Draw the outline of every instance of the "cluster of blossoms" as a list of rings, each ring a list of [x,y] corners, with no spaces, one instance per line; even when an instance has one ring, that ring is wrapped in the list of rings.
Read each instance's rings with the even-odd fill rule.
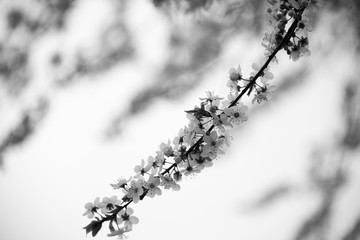
[[[222,98],[211,91],[206,91],[206,96],[201,98],[200,106],[195,106],[192,110],[185,111],[189,120],[188,125],[181,129],[176,137],[160,145],[155,155],[142,160],[134,169],[135,175],[129,178],[120,178],[110,186],[116,190],[121,189],[123,196],[119,200],[117,196],[103,198],[101,202],[99,198],[86,204],[84,216],[94,219],[85,227],[86,233],[90,233],[94,236],[98,233],[104,222],[109,221],[109,236],[116,236],[123,238],[125,233],[131,231],[134,224],[138,223],[139,219],[133,215],[133,210],[128,206],[132,203],[136,204],[147,197],[153,198],[162,194],[163,189],[181,190],[179,184],[183,177],[198,174],[206,168],[213,166],[213,162],[218,158],[219,154],[223,154],[225,147],[231,145],[228,130],[248,120],[248,107],[240,101],[244,95],[253,97],[252,103],[260,103],[269,99],[275,87],[269,85],[269,81],[275,77],[269,70],[269,63],[273,61],[277,52],[284,48],[294,61],[301,55],[306,55],[304,50],[296,57],[295,50],[299,47],[306,48],[305,38],[298,38],[297,34],[305,28],[306,22],[302,17],[303,12],[315,2],[311,0],[283,0],[279,2],[275,0],[269,1],[272,10],[268,12],[277,23],[272,32],[266,35],[266,54],[267,60],[260,64],[252,63],[253,71],[247,79],[243,76],[240,66],[230,69],[227,82],[230,92],[226,98]],[[288,23],[292,26],[287,27]]]
[[[270,31],[266,33],[263,41],[263,45],[265,48],[265,54],[270,56],[285,38],[286,43],[282,46],[293,61],[297,61],[302,56],[309,56],[311,53],[308,48],[309,46],[308,33],[313,30],[312,22],[314,21],[314,12],[317,11],[317,0],[267,0],[270,6],[267,10],[267,17]],[[296,24],[292,25],[294,34],[290,36],[286,34],[287,27],[289,22],[295,22]]]

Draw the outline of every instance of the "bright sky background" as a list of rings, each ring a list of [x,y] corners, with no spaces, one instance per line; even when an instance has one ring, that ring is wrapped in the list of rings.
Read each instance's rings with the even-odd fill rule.
[[[36,132],[26,144],[15,149],[7,154],[5,170],[0,173],[0,240],[37,240],[92,239],[82,228],[91,221],[83,215],[85,203],[99,197],[110,196],[121,193],[111,189],[110,184],[120,176],[132,176],[134,166],[140,163],[141,159],[154,154],[161,142],[174,137],[180,128],[187,124],[184,111],[199,103],[198,97],[203,97],[206,90],[213,90],[226,97],[226,78],[229,67],[241,64],[244,74],[249,74],[251,63],[262,56],[261,40],[245,34],[229,41],[216,66],[207,70],[207,80],[198,85],[182,100],[174,102],[158,100],[152,106],[129,121],[121,137],[112,141],[104,140],[104,127],[114,113],[128,106],[128,99],[136,95],[143,84],[151,84],[150,79],[166,59],[168,48],[165,44],[169,29],[164,17],[147,1],[135,0],[131,3],[133,11],[126,17],[133,29],[132,35],[139,46],[137,58],[110,71],[80,81],[63,91],[52,91],[42,66],[46,62],[45,53],[60,46],[70,52],[80,44],[91,52],[93,36],[113,11],[107,1],[96,0],[88,1],[80,1],[73,14],[68,32],[60,36],[50,33],[32,50],[38,53],[33,61],[37,81],[30,92],[12,107],[16,108],[27,103],[27,99],[45,93],[52,97],[48,114]],[[140,222],[129,235],[131,239],[179,240],[184,239],[232,240],[245,239],[260,240],[265,239],[288,240],[303,221],[319,203],[317,195],[309,189],[307,175],[311,150],[316,147],[331,145],[342,129],[341,121],[342,87],[351,71],[356,65],[355,57],[350,54],[353,33],[346,27],[332,35],[328,35],[331,21],[335,22],[337,17],[324,13],[313,36],[314,42],[311,46],[312,56],[295,63],[290,62],[286,56],[281,56],[279,65],[273,67],[274,76],[283,76],[302,64],[309,64],[311,71],[309,79],[302,87],[294,89],[268,104],[267,109],[253,113],[246,124],[232,132],[234,139],[227,153],[215,162],[214,166],[191,179],[183,180],[180,192],[165,191],[162,196],[149,199],[132,206]],[[337,238],[347,222],[356,217],[352,212],[359,212],[360,189],[355,185],[349,184],[335,213],[343,219],[332,230],[332,240]],[[250,210],[250,205],[267,189],[287,182],[299,186],[300,190],[270,207],[260,210]],[[358,182],[359,162],[353,162],[351,182]],[[108,228],[105,224],[96,239],[107,239]],[[8,120],[17,114],[9,110]],[[330,47],[324,60],[324,51],[316,52]],[[350,36],[346,38],[335,38],[340,34]]]

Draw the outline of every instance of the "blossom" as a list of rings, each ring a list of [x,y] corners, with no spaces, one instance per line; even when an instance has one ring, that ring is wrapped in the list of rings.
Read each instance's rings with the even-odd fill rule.
[[[274,78],[274,75],[270,72],[268,68],[265,68],[261,74],[260,77],[261,82],[265,84],[266,83],[270,80]],[[251,76],[255,76],[261,69],[260,65],[256,63],[254,63],[253,62],[252,67],[255,71],[251,72],[250,74]]]
[[[151,162],[145,166],[145,162],[142,158],[141,165],[139,165],[135,166],[134,170],[137,174],[133,177],[138,178],[141,176],[145,176],[143,175],[148,172],[152,167],[152,162]]]
[[[123,178],[119,178],[115,184],[110,184],[113,189],[125,188],[126,184],[127,186],[127,181],[128,183],[131,179],[131,177],[127,180]]]
[[[143,193],[144,192],[143,187],[143,179],[140,178],[136,180],[132,180],[130,184],[130,188],[127,191],[126,197],[132,198],[133,202],[136,203],[140,200],[140,197]]]
[[[203,148],[203,152],[201,154],[202,157],[211,157],[209,158],[214,159],[216,158],[218,149],[220,145],[219,145],[217,132],[215,131],[213,131],[209,134],[211,135],[205,135],[203,139],[204,139],[205,144]]]
[[[209,112],[212,113],[216,113],[216,112],[218,109],[219,103],[220,105],[220,100],[224,99],[217,96],[219,95],[215,95],[214,92],[207,91],[206,94],[207,94],[207,98],[200,98],[200,100],[204,100],[206,101],[202,103],[202,106],[204,106],[204,109]]]
[[[115,195],[110,198],[108,197],[104,197],[102,201],[102,202],[98,203],[100,204],[98,205],[101,210],[102,213],[105,214],[114,209],[116,205],[120,205],[120,201],[119,201],[117,196]]]
[[[296,46],[294,46],[289,56],[294,62],[298,61],[298,59],[302,56],[309,56],[311,53],[309,49],[305,47],[300,47],[300,48]]]
[[[242,79],[242,74],[240,65],[236,68],[238,69],[232,68],[230,68],[229,73],[229,79],[227,83],[228,88],[229,87],[231,91],[238,92],[239,90],[238,82]]]
[[[308,33],[313,31],[314,29],[314,27],[312,25],[310,20],[306,18],[304,18],[300,21],[299,21],[297,26],[298,28],[297,35],[302,36],[308,36]]]
[[[170,189],[170,188],[175,191],[181,190],[180,189],[180,185],[176,183],[172,177],[170,176],[165,175],[161,174],[159,174],[161,181],[160,185],[163,186],[164,186],[165,189]]]
[[[109,237],[117,236],[120,238],[118,239],[128,238],[123,234],[130,231],[131,231],[131,229],[124,227],[122,228],[117,229],[119,230],[110,231],[112,232],[106,235]]]
[[[83,214],[83,216],[87,216],[89,218],[93,218],[95,213],[97,212],[97,209],[99,209],[100,198],[98,196],[94,201],[93,203],[89,202],[84,205],[86,206],[84,206],[86,210]]]
[[[220,136],[220,138],[223,138],[226,145],[227,146],[229,147],[231,145],[231,141],[233,138],[229,133],[229,131],[226,131],[224,135]]]
[[[276,35],[274,31],[267,33],[265,33],[263,40],[262,45],[265,49],[265,56],[268,57],[275,49],[277,45],[276,39],[275,37]]]
[[[184,163],[184,169],[180,172],[186,176],[193,175],[196,173],[200,173],[200,169],[197,168],[197,164],[198,165],[195,161],[191,160]]]
[[[206,98],[198,98],[201,100],[211,101],[220,100],[224,98],[221,98],[217,95],[214,94],[214,91],[207,91],[205,92],[207,96]]]
[[[160,185],[160,181],[159,177],[156,177],[156,179],[152,173],[149,177],[148,181],[145,183],[145,187],[148,189],[147,196],[151,197],[152,198],[156,195],[161,195],[162,193],[161,189],[158,186]]]
[[[236,81],[241,80],[242,76],[242,73],[240,65],[236,68],[238,69],[232,68],[230,68],[229,73],[229,77],[231,81]]]
[[[233,106],[229,108],[224,109],[224,113],[230,118],[230,123],[234,125],[238,125],[243,122],[246,121],[247,121],[248,117],[247,115],[248,107],[241,103],[240,104]]]
[[[225,114],[221,114],[220,117],[216,115],[212,115],[213,117],[213,123],[221,132],[225,132],[225,126],[230,126],[232,125],[228,122],[228,118]]]
[[[186,131],[187,127],[185,127],[183,131],[182,127],[179,131],[178,136],[174,137],[173,141],[171,142],[173,143],[175,148],[177,148],[184,143],[184,136],[186,133]]]
[[[290,51],[289,57],[294,61],[296,61],[302,56],[309,56],[311,53],[309,49],[308,48],[309,42],[307,37],[302,37],[298,40],[297,45],[294,45]]]
[[[148,160],[147,166],[144,168],[148,168],[151,169],[151,174],[156,174],[158,172],[160,164],[154,157],[150,156],[148,156],[147,162]]]
[[[171,145],[170,146],[170,141],[169,139],[167,144],[163,143],[161,143],[160,148],[160,150],[165,154],[163,155],[170,157],[168,156],[173,156],[173,149]]]
[[[173,174],[173,179],[178,182],[179,181],[181,181],[182,177],[182,175],[180,171],[175,171]]]
[[[183,161],[183,159],[187,158],[186,157],[186,155],[188,148],[186,146],[182,145],[174,152],[174,157],[173,159],[176,164],[178,164]]]
[[[205,110],[211,113],[216,113],[218,109],[218,107],[220,103],[220,101],[219,100],[215,100],[215,101],[210,102],[210,104],[208,104],[205,106]]]
[[[165,157],[163,152],[162,151],[158,151],[156,152],[155,161],[153,163],[153,167],[156,168],[158,168],[158,171],[161,171],[163,166],[165,162]]]
[[[223,98],[221,98],[212,91],[206,91],[206,93],[207,97],[205,98],[200,98],[200,100],[205,101],[206,104],[210,103],[210,104],[214,106],[218,106],[220,102]]]
[[[237,92],[239,91],[239,86],[237,82],[237,81],[228,80],[227,85],[228,88],[229,86],[230,90],[230,91]]]
[[[132,229],[132,225],[135,224],[136,224],[140,221],[139,220],[137,217],[133,216],[131,216],[133,213],[134,212],[132,208],[128,207],[126,209],[122,209],[118,214],[117,223],[120,224],[124,223],[125,228],[130,229]]]
[[[310,15],[316,14],[314,13],[316,12],[319,10],[318,1],[318,0],[308,0],[308,7],[306,8],[308,17]]]
[[[203,157],[198,153],[194,154],[193,153],[192,157],[197,164],[198,164],[196,168],[200,170],[202,170],[206,167],[210,167],[213,166],[213,163],[209,157]]]
[[[227,97],[227,99],[221,101],[222,107],[222,108],[226,108],[235,100],[238,95],[236,94],[229,93]]]
[[[255,102],[262,103],[264,101],[268,101],[272,95],[273,92],[275,88],[274,86],[265,85],[265,87],[261,89],[263,90],[259,92],[254,96],[254,97],[252,101],[253,105]]]

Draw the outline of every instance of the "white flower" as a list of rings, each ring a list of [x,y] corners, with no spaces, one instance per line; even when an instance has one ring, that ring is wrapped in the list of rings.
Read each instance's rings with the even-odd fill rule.
[[[216,131],[213,131],[209,134],[211,135],[205,135],[203,139],[204,139],[205,144],[203,148],[203,150],[201,154],[202,157],[211,157],[209,158],[214,159],[216,158],[218,149],[220,145],[218,141],[218,136]]]
[[[102,201],[102,202],[98,203],[100,204],[98,205],[101,210],[102,213],[105,214],[114,209],[116,205],[120,205],[120,200],[119,202],[117,195],[116,197],[115,195],[110,198],[108,197],[104,197]]]
[[[134,170],[137,174],[133,177],[135,178],[139,178],[140,176],[144,176],[144,174],[148,172],[152,167],[152,162],[151,162],[145,166],[145,162],[142,158],[141,163],[141,165],[139,165],[135,166]]]
[[[226,108],[235,100],[238,95],[236,92],[235,94],[229,93],[227,97],[227,99],[221,101],[222,107],[222,109]]]
[[[127,192],[127,196],[130,198],[132,198],[133,202],[136,203],[140,200],[140,197],[143,193],[144,192],[143,187],[143,179],[140,178],[136,180],[132,180],[130,184],[130,187]]]
[[[182,175],[180,171],[175,171],[173,174],[173,179],[178,182],[179,181],[183,180],[182,179]]]
[[[216,113],[216,112],[218,109],[219,103],[220,105],[220,100],[216,100],[211,102],[209,103],[211,104],[207,104],[205,107],[205,110],[211,113]]]
[[[89,202],[84,205],[86,206],[84,206],[86,210],[83,214],[83,216],[87,216],[89,218],[93,218],[95,213],[97,212],[97,209],[99,209],[100,198],[98,196],[94,201],[93,203]]]
[[[164,155],[168,157],[173,156],[173,149],[171,145],[170,141],[169,139],[167,144],[163,143],[161,143],[160,148],[160,149],[164,154]]]
[[[242,76],[242,73],[240,65],[236,68],[238,69],[232,68],[230,68],[229,73],[229,77],[231,81],[236,81],[241,80]]]
[[[260,78],[261,82],[265,84],[266,83],[270,80],[274,78],[274,75],[270,72],[268,68],[266,68],[266,70],[265,68],[260,76]],[[252,67],[255,71],[251,72],[250,75],[253,76],[254,76],[260,71],[261,67],[259,64],[255,63],[254,64],[253,62]]]
[[[157,166],[159,172],[161,171],[163,166],[165,162],[165,157],[163,152],[162,151],[158,151],[156,152],[155,161],[153,162],[153,166]]]
[[[225,132],[225,126],[230,126],[232,125],[228,122],[228,118],[225,114],[221,114],[219,118],[218,116],[214,114],[212,115],[213,119],[213,123],[221,132]]]
[[[117,223],[120,224],[124,223],[125,228],[130,229],[132,229],[133,224],[137,224],[139,221],[140,220],[136,217],[135,216],[131,216],[133,213],[134,212],[132,208],[128,207],[126,209],[122,209],[118,214]]]
[[[177,149],[181,146],[189,146],[192,140],[195,135],[195,133],[194,131],[189,129],[188,127],[184,127],[184,129],[180,129],[178,135],[173,139],[173,143],[176,150]]]
[[[212,113],[216,113],[216,112],[218,109],[219,103],[220,105],[220,100],[224,98],[217,97],[219,96],[214,94],[214,92],[208,91],[207,91],[206,92],[207,97],[205,98],[201,98],[199,99],[204,101],[206,102],[202,102],[202,106],[205,106],[205,110]]]
[[[127,186],[127,181],[128,183],[131,179],[131,177],[127,180],[123,178],[119,178],[115,184],[110,184],[113,188],[114,189],[125,188],[126,184]]]
[[[172,177],[165,175],[159,174],[161,181],[160,185],[163,186],[164,186],[165,189],[170,189],[170,188],[175,191],[179,191],[180,189],[180,185],[176,183]]]
[[[273,86],[265,85],[265,86],[262,90],[262,91],[257,93],[252,101],[253,105],[256,102],[260,103],[259,104],[263,102],[263,101],[267,101],[271,98],[272,94],[275,89],[275,87]]]
[[[161,189],[158,186],[160,185],[160,181],[159,177],[156,177],[156,179],[152,173],[149,177],[148,181],[145,183],[145,187],[148,189],[147,196],[151,197],[152,198],[156,195],[161,195],[162,193]]]
[[[217,95],[215,95],[214,91],[207,91],[205,92],[207,96],[206,98],[199,98],[200,100],[212,102],[213,101],[220,100],[224,98],[221,98]]]
[[[230,123],[234,125],[238,125],[243,122],[246,121],[247,121],[248,117],[247,115],[248,107],[244,105],[241,103],[237,104],[239,105],[234,106],[224,109],[224,113],[230,118]]]
[[[155,174],[157,173],[159,169],[159,165],[157,161],[156,161],[154,157],[150,156],[148,156],[148,161],[147,165],[149,169],[150,167],[151,171],[151,174]]]
[[[197,166],[198,165],[195,161],[191,160],[192,161],[189,161],[185,163],[184,164],[184,169],[180,171],[186,176],[193,175],[195,175],[196,173],[200,173],[201,169],[198,169]]]
[[[306,47],[302,47],[294,46],[289,56],[294,62],[298,61],[298,59],[302,56],[309,56],[311,54],[310,50]]]
[[[236,68],[238,69],[232,68],[230,68],[229,73],[229,80],[227,82],[227,87],[229,87],[231,91],[236,92],[240,91],[239,90],[238,82],[242,79],[242,75],[240,65]]]
[[[193,153],[192,157],[194,160],[198,165],[196,167],[197,169],[202,170],[206,167],[210,167],[213,166],[213,163],[210,158],[206,157],[203,157],[198,153],[194,154]]]
[[[229,131],[227,131],[224,133],[226,134],[219,137],[223,138],[226,145],[227,146],[229,147],[231,145],[231,141],[233,138],[229,133]]]

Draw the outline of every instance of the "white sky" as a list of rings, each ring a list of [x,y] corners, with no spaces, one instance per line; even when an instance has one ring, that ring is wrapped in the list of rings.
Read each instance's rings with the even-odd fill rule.
[[[149,155],[154,154],[161,142],[173,137],[188,122],[183,111],[193,107],[206,90],[226,91],[226,77],[228,68],[240,64],[247,75],[252,62],[262,55],[261,39],[250,40],[248,36],[234,38],[220,58],[219,64],[208,71],[207,80],[192,90],[185,99],[175,102],[156,101],[151,107],[132,119],[119,139],[109,142],[103,138],[104,128],[116,111],[127,108],[129,99],[136,94],[144,83],[148,85],[157,68],[166,60],[168,26],[161,15],[148,3],[138,0],[132,2],[133,11],[128,18],[135,40],[140,47],[137,59],[110,71],[91,78],[101,78],[101,81],[81,81],[63,91],[54,91],[48,88],[47,73],[40,69],[45,60],[46,49],[50,50],[60,45],[70,52],[79,43],[91,49],[92,34],[96,34],[97,25],[105,24],[107,14],[111,14],[106,1],[80,1],[72,19],[71,29],[63,36],[48,35],[42,44],[33,50],[40,52],[34,62],[39,84],[26,97],[45,93],[52,96],[49,112],[36,132],[26,144],[8,152],[5,163],[5,170],[0,175],[0,240],[35,240],[91,239],[82,228],[91,221],[82,216],[85,203],[97,197],[110,196],[119,192],[113,191],[109,184],[119,177],[132,175],[134,166]],[[259,211],[249,211],[248,206],[265,190],[283,183],[291,183],[306,186],[311,148],[329,145],[342,131],[340,109],[345,75],[344,66],[355,67],[354,58],[348,52],[350,39],[338,39],[325,62],[317,49],[325,48],[332,37],[318,34],[311,59],[303,59],[296,63],[289,63],[288,57],[281,57],[279,66],[274,66],[275,77],[311,60],[312,73],[304,86],[282,96],[283,100],[275,101],[265,110],[251,116],[242,129],[233,131],[234,140],[226,155],[217,161],[213,167],[204,171],[193,179],[183,181],[181,192],[164,192],[162,196],[149,199],[132,206],[140,222],[129,235],[131,239],[210,239],[268,239],[289,240],[301,223],[319,203],[318,196],[304,189],[269,208]],[[360,192],[355,184],[350,184],[336,213],[350,220],[355,217],[355,204],[360,198]],[[326,23],[334,17],[326,14],[318,27],[326,29]],[[351,175],[354,183],[360,166],[354,162]],[[106,239],[107,228],[105,224],[96,239]],[[334,240],[344,226],[340,224],[332,230]],[[235,57],[242,53],[240,60]]]

